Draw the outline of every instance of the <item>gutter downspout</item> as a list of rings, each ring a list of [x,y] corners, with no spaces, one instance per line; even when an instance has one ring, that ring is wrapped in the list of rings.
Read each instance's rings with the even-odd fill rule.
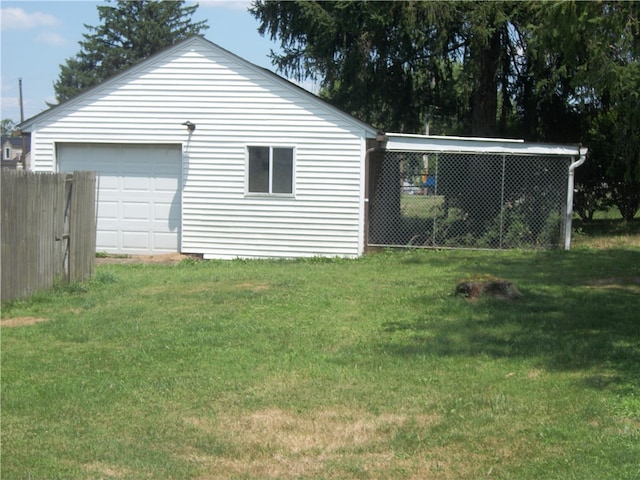
[[[570,250],[571,242],[572,223],[573,211],[574,186],[575,176],[575,169],[582,165],[586,160],[586,156],[589,149],[581,147],[579,149],[579,159],[571,163],[569,167],[569,171],[567,191],[566,217],[565,222],[564,250]]]

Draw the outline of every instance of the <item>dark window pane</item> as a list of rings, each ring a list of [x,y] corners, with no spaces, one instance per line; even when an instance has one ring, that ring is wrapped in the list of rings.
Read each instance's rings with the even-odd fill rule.
[[[293,149],[289,148],[274,148],[273,151],[273,193],[293,193]]]
[[[249,192],[262,193],[269,193],[269,147],[249,147]]]

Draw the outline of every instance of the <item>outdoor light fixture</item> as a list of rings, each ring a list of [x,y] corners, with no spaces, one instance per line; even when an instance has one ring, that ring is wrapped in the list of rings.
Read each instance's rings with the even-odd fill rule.
[[[195,130],[196,126],[195,124],[189,121],[185,121],[187,122],[182,123],[182,125],[186,126],[189,131],[192,132]]]

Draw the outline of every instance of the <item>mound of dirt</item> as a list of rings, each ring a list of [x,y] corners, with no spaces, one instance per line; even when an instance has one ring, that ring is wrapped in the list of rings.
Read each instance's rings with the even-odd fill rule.
[[[464,281],[459,283],[456,287],[455,294],[460,295],[470,300],[476,300],[482,297],[489,297],[508,300],[519,299],[523,296],[515,284],[505,280],[499,280],[477,281]]]

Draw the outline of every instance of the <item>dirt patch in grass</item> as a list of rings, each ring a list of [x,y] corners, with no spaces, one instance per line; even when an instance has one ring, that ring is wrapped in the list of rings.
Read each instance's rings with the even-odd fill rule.
[[[527,378],[531,379],[535,379],[538,378],[544,374],[543,370],[539,369],[531,369],[527,374]]]
[[[35,325],[35,324],[49,321],[49,319],[40,317],[16,317],[14,318],[4,319],[0,321],[0,327],[5,328],[27,326]]]
[[[266,447],[270,445],[280,450],[295,453],[313,450],[334,451],[361,446],[386,439],[395,427],[402,426],[407,420],[406,416],[387,414],[376,416],[370,414],[351,412],[320,411],[311,415],[300,415],[277,409],[271,409],[255,412],[243,418],[231,418],[223,420],[225,430],[234,432],[234,437],[244,436],[247,444]]]
[[[342,454],[320,453],[314,456],[307,455],[293,456],[277,454],[267,458],[233,459],[216,459],[211,466],[208,473],[199,476],[197,480],[205,480],[235,478],[290,479],[321,478],[350,480],[354,479],[365,478],[373,480],[393,478],[391,466],[399,462],[408,464],[408,460],[396,460],[392,451],[381,453],[369,453],[357,455],[351,454]],[[403,474],[402,478],[425,478],[420,476],[410,477]],[[406,468],[401,469],[406,472]]]
[[[471,451],[454,441],[442,446],[432,440],[444,418],[437,415],[410,415],[390,413],[374,414],[365,411],[345,409],[311,411],[303,413],[280,409],[265,409],[247,413],[224,414],[216,419],[184,418],[182,422],[199,430],[203,436],[219,438],[225,446],[222,454],[212,455],[191,446],[181,452],[180,457],[196,465],[201,472],[196,478],[200,480],[233,478],[294,479],[319,478],[351,480],[356,479],[385,480],[390,478],[448,480],[463,478],[482,478],[493,475],[500,476],[505,464],[518,463],[520,458],[537,448],[528,436],[516,437],[507,442],[499,438],[486,438]],[[561,458],[565,453],[552,447],[540,449],[540,454]]]
[[[191,255],[178,253],[168,253],[170,254],[156,255],[109,255],[96,258],[96,265],[123,264],[146,264],[169,265],[174,265],[179,263],[188,258],[195,258]]]
[[[599,279],[593,281],[593,285],[598,286],[616,285],[625,284],[636,284],[640,285],[640,277],[624,278],[614,277]]]
[[[589,288],[606,289],[621,289],[636,293],[640,293],[640,277],[632,277],[628,278],[618,277],[611,277],[609,278],[604,278],[593,280],[588,286]]]
[[[131,472],[127,469],[106,464],[98,462],[90,464],[84,466],[84,470],[88,473],[99,478],[117,479],[122,478],[129,477]]]
[[[630,248],[636,248],[640,247],[640,235],[635,234],[621,235],[617,235],[612,235],[589,237],[584,238],[582,237],[577,237],[572,240],[572,244],[576,246],[586,246],[591,248],[600,249]]]
[[[393,478],[394,469],[405,471],[401,478],[420,478],[406,475],[407,471],[428,472],[436,465],[437,461],[423,458],[398,458],[389,444],[403,427],[409,423],[427,427],[441,421],[438,416],[413,416],[385,413],[379,415],[353,410],[325,410],[303,413],[299,413],[278,409],[266,409],[248,413],[222,416],[215,423],[197,418],[187,418],[182,421],[209,435],[222,436],[230,447],[228,455],[212,457],[199,455],[194,452],[183,454],[186,458],[201,465],[204,472],[199,479],[246,477],[251,478],[308,478],[332,472],[328,478],[360,478],[364,475],[368,478]]]
[[[246,283],[237,284],[235,287],[239,290],[250,290],[257,293],[259,292],[266,291],[270,289],[270,287],[268,284],[248,282],[244,282]]]

